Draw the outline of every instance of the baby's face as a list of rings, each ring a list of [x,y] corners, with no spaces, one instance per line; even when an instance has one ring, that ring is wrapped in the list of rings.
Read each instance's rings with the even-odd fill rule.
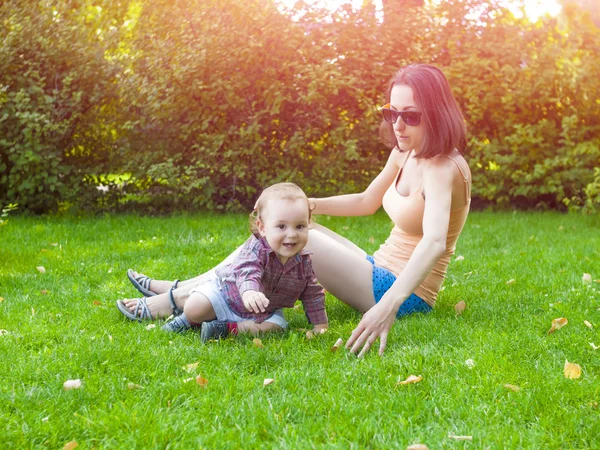
[[[266,205],[261,215],[261,220],[257,222],[259,232],[262,237],[266,238],[269,245],[277,254],[282,264],[285,264],[289,258],[294,256],[298,253],[306,246],[308,239],[309,211],[306,200],[302,199],[293,200],[277,199],[270,199]]]

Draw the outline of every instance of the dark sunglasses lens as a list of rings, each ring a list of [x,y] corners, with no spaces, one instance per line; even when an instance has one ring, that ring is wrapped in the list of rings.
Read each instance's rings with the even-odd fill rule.
[[[388,109],[382,109],[382,112],[384,120],[389,123],[392,124],[397,120],[397,114],[393,114],[395,113],[395,111]]]
[[[403,112],[403,119],[406,124],[410,126],[418,126],[420,122],[420,114],[417,112],[404,111],[406,112]]]

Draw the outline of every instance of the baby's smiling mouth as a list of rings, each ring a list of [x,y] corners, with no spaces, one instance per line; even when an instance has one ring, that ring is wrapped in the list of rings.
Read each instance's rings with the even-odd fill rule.
[[[284,243],[283,246],[289,248],[291,248],[295,246],[297,244],[295,243]]]

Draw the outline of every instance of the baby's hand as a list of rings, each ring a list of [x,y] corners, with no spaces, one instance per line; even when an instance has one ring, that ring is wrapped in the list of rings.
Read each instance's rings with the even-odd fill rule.
[[[268,304],[269,306],[269,301],[263,293],[258,291],[248,290],[243,293],[242,298],[244,305],[248,311],[256,313],[264,313]]]

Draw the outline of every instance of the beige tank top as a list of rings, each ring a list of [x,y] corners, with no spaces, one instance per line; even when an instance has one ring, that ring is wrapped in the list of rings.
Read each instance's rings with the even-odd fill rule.
[[[422,225],[425,205],[425,201],[422,192],[422,185],[411,196],[403,196],[398,193],[396,187],[410,153],[403,163],[391,185],[384,195],[383,200],[383,208],[395,224],[388,238],[373,255],[376,265],[388,269],[397,276],[401,273],[417,245],[423,237]],[[451,156],[442,155],[438,157],[446,157],[455,163],[464,181],[465,190],[467,201],[465,205],[450,212],[449,225],[446,244],[446,249],[424,281],[413,292],[433,307],[436,301],[437,295],[442,285],[451,257],[454,253],[456,243],[465,223],[469,211],[471,198],[469,181],[467,172],[461,168],[461,164]]]

